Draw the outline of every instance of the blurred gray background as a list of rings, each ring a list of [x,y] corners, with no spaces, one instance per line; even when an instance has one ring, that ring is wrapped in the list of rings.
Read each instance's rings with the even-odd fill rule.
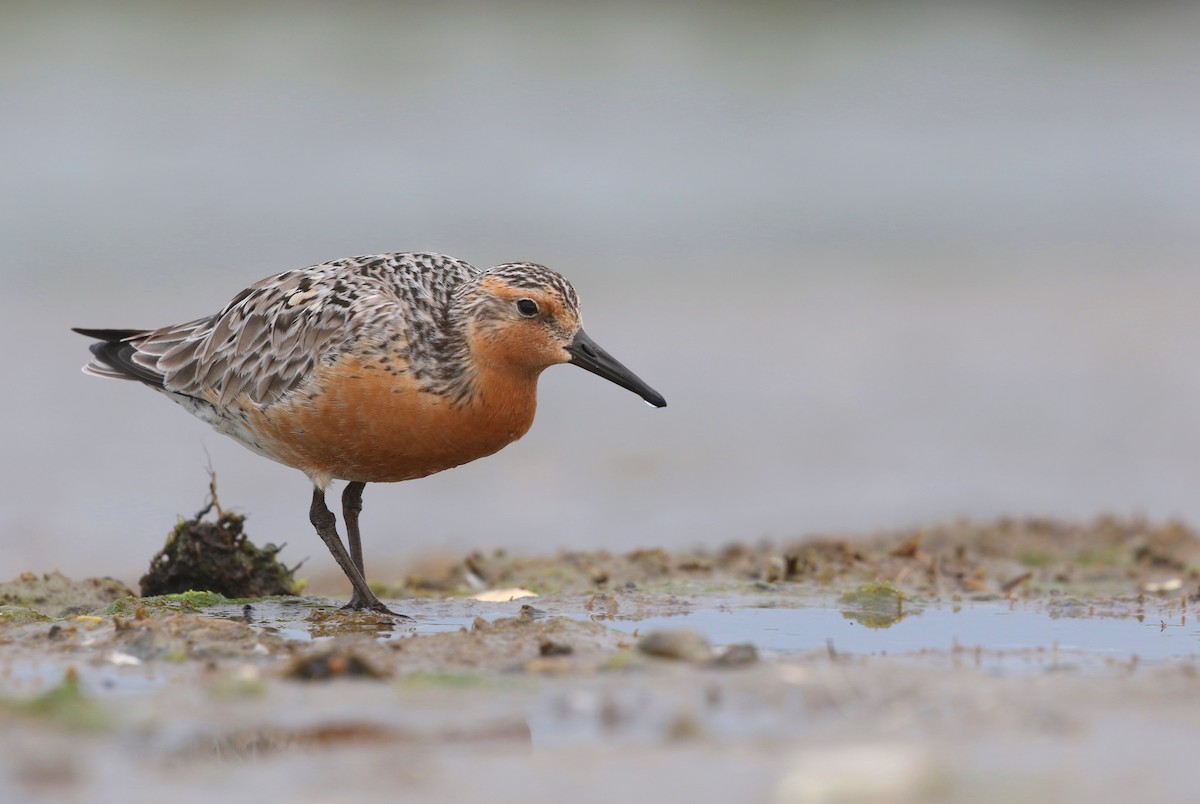
[[[68,326],[160,326],[213,312],[251,280],[348,254],[437,249],[482,266],[524,258],[562,270],[581,291],[589,333],[666,395],[671,407],[652,411],[633,395],[569,366],[546,372],[534,430],[500,455],[423,481],[367,488],[364,523],[368,563],[398,561],[429,550],[672,547],[910,525],[959,516],[1136,514],[1200,518],[1200,268],[1200,5],[1189,3],[738,3],[716,4],[8,2],[0,6],[0,255],[6,356],[0,484],[0,577],[28,569],[137,578],[177,516],[202,506],[210,460],[225,504],[247,512],[253,539],[288,543],[285,559],[337,571],[307,522],[308,486],[302,474],[254,456],[145,388],[83,377],[87,343]]]

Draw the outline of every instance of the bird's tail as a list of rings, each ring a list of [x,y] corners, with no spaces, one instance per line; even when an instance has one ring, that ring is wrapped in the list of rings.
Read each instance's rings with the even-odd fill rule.
[[[151,330],[123,329],[102,329],[72,328],[73,331],[98,340],[89,347],[93,357],[83,368],[84,373],[99,377],[140,381],[157,388],[163,388],[163,375],[135,361],[134,354],[138,351],[137,340],[148,334]]]

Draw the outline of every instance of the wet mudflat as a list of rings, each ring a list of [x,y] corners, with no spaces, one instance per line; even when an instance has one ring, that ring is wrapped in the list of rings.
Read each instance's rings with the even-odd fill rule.
[[[120,584],[29,574],[0,587],[0,747],[4,756],[0,798],[106,801],[248,799],[524,801],[699,800],[743,801],[934,800],[1177,800],[1190,795],[1200,697],[1197,554],[1200,538],[1183,525],[1103,520],[1080,525],[1048,522],[960,523],[916,532],[733,547],[717,552],[468,556],[412,570],[381,591],[416,623],[339,611],[336,600],[316,596],[232,601],[212,594],[136,599]]]

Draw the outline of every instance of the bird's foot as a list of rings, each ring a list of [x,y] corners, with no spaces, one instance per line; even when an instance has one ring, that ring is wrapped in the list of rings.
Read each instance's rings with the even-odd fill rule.
[[[342,607],[342,611],[355,611],[368,610],[391,616],[402,622],[415,622],[414,618],[392,611],[376,597],[373,595],[367,599],[355,592],[348,604]]]

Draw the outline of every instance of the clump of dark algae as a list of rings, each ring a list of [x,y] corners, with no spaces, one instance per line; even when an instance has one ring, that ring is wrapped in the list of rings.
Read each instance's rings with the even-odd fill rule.
[[[244,532],[245,516],[221,508],[217,498],[214,474],[210,481],[210,502],[191,519],[181,519],[169,535],[163,548],[152,559],[149,570],[140,580],[141,595],[145,597],[194,591],[216,592],[230,598],[249,598],[298,594],[294,574],[300,565],[289,568],[276,559],[281,548],[269,543],[261,548],[252,543]],[[215,520],[204,519],[211,511],[216,514]]]

